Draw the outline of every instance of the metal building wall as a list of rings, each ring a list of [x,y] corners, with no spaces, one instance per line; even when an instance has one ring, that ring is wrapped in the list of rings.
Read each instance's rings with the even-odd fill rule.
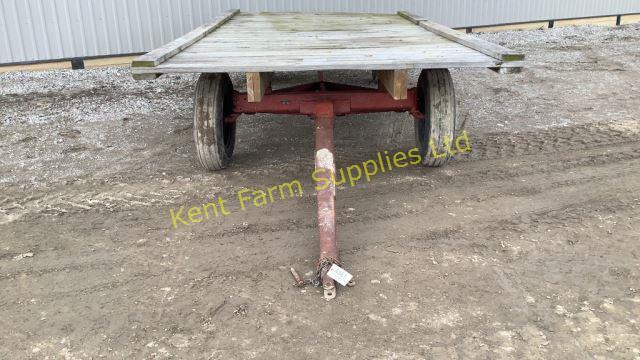
[[[8,63],[144,52],[161,45],[196,27],[229,8],[239,8],[243,11],[365,12],[392,13],[398,10],[407,10],[453,27],[464,27],[541,20],[635,13],[640,13],[640,0],[419,0],[201,0],[0,0],[0,63]]]

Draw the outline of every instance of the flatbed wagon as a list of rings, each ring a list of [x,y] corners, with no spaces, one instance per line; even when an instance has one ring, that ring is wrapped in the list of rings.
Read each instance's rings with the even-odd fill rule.
[[[242,13],[238,10],[229,10],[210,23],[202,26],[173,41],[134,60],[132,64],[132,75],[139,80],[152,80],[165,73],[201,73],[195,90],[194,107],[194,135],[199,162],[206,170],[222,170],[230,164],[234,149],[237,120],[241,114],[269,113],[278,114],[305,114],[315,120],[315,164],[319,184],[329,184],[335,173],[333,128],[335,117],[357,113],[386,112],[409,112],[415,119],[416,141],[424,166],[442,166],[449,160],[448,143],[454,140],[456,125],[455,89],[448,68],[489,68],[500,73],[519,72],[523,65],[523,54],[463,33],[406,12],[394,14],[298,13]],[[320,257],[313,282],[322,286],[326,300],[336,297],[336,287],[333,272],[340,265],[335,227],[335,185],[320,187],[316,190]],[[372,70],[378,78],[378,88],[371,88],[323,81],[324,70]],[[318,81],[285,89],[271,90],[271,74],[280,71],[318,71]],[[247,92],[234,91],[228,72],[246,73]],[[416,88],[406,87],[409,69],[422,69]]]

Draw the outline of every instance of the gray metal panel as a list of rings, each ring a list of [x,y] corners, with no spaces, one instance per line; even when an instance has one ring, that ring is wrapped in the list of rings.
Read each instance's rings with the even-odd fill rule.
[[[0,0],[0,63],[6,63],[145,52],[163,44],[206,22],[225,10],[231,8],[239,8],[244,11],[363,12],[394,13],[398,10],[406,10],[429,18],[452,27],[467,27],[539,20],[573,18],[630,13],[640,13],[640,0],[467,0],[352,0],[348,1],[342,0]]]

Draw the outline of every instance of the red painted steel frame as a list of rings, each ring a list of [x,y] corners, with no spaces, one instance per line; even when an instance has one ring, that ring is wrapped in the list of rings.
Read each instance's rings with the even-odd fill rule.
[[[408,89],[406,100],[394,100],[385,89],[375,89],[325,82],[317,82],[274,91],[267,91],[260,102],[248,102],[246,93],[233,92],[234,113],[229,120],[233,121],[239,114],[269,113],[278,114],[295,114],[314,115],[315,105],[321,102],[333,103],[334,115],[339,116],[351,114],[381,112],[409,112],[415,117],[420,119],[424,117],[418,109],[416,100],[417,92],[415,88]]]
[[[320,81],[275,91],[268,88],[260,102],[248,102],[246,93],[234,92],[233,97],[234,112],[225,119],[225,121],[235,121],[240,114],[271,113],[278,114],[301,114],[313,116],[315,123],[315,165],[317,181],[317,205],[318,231],[320,246],[320,259],[318,265],[319,279],[324,289],[324,296],[328,301],[336,296],[335,281],[326,274],[332,264],[339,264],[335,219],[335,185],[331,179],[335,179],[334,140],[334,116],[362,113],[383,112],[410,112],[416,119],[423,119],[424,115],[418,109],[416,88],[408,89],[406,100],[395,100],[380,86],[376,89],[324,82],[320,74]]]
[[[320,246],[320,255],[319,264],[320,278],[324,291],[325,298],[329,300],[335,297],[336,293],[334,280],[325,274],[333,263],[339,263],[336,235],[335,216],[335,185],[331,179],[335,179],[334,142],[334,122],[335,116],[333,102],[320,102],[314,107],[315,127],[315,168],[318,179],[316,192],[317,204],[318,231]]]

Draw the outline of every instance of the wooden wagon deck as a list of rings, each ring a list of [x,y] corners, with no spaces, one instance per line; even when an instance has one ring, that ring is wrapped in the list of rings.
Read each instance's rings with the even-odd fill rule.
[[[152,78],[163,73],[202,73],[325,70],[387,70],[406,69],[482,67],[495,69],[521,67],[524,56],[516,52],[448,28],[411,14],[400,12],[396,15],[385,14],[309,13],[243,13],[233,10],[222,15],[210,24],[201,27],[166,45],[138,58],[132,63],[133,73],[138,78]]]

